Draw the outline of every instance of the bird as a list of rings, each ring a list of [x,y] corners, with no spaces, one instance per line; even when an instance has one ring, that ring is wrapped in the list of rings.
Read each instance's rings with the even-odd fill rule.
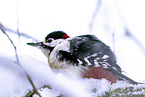
[[[108,46],[94,35],[89,34],[72,37],[71,37],[68,35],[63,31],[53,31],[47,35],[43,41],[39,42],[34,42],[28,43],[26,44],[32,46],[40,48],[44,54],[48,59],[48,61],[50,68],[55,69],[61,70],[65,69],[75,71],[79,73],[83,78],[84,78],[105,79],[112,83],[115,83],[121,80],[126,81],[132,84],[137,84],[139,83],[135,81],[128,77],[122,73],[122,69],[120,67],[117,63],[116,57],[115,55],[109,46]]]

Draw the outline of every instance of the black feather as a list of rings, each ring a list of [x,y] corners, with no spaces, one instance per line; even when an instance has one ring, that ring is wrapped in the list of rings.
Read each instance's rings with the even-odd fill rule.
[[[82,60],[83,64],[84,66],[84,64],[87,65],[87,61],[86,63],[84,59],[85,58],[89,57],[89,59],[88,59],[92,65],[93,66],[95,66],[94,61],[96,58],[99,64],[101,68],[102,67],[104,66],[100,63],[103,62],[104,62],[104,60],[113,67],[120,72],[121,72],[121,68],[116,64],[116,58],[114,54],[111,50],[109,46],[106,45],[100,40],[95,36],[93,35],[83,35],[81,36],[76,37],[71,40],[70,41],[70,51],[73,55],[74,56],[79,59]],[[102,59],[104,55],[106,55],[109,57],[106,59]],[[96,54],[98,55],[94,56],[91,55]],[[92,56],[93,57],[90,57],[88,56]],[[109,69],[109,66],[108,67]]]
[[[119,77],[120,79],[129,81],[130,83],[135,84],[139,84],[128,77],[122,74],[121,72],[122,72],[121,68],[117,65],[116,60],[116,58],[114,54],[111,50],[109,46],[105,45],[103,42],[93,35],[83,35],[81,36],[76,37],[71,40],[70,41],[70,53],[72,53],[75,58],[80,60],[82,63],[81,65],[85,66],[90,66],[94,67],[93,66],[97,67],[98,66],[99,67],[105,68],[105,69],[110,71],[115,75]],[[96,66],[96,65],[95,62],[96,58],[97,59],[98,65]],[[107,58],[103,58],[105,54],[107,56],[108,56]],[[80,65],[79,62],[78,61],[75,63]],[[87,63],[89,62],[90,64]],[[88,59],[85,59],[86,58]]]

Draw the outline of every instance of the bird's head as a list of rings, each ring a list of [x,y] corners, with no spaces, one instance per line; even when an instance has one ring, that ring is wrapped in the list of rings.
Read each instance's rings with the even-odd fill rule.
[[[29,45],[40,48],[47,57],[49,54],[54,48],[57,44],[66,39],[70,37],[64,32],[62,31],[55,31],[50,33],[45,37],[45,39],[43,41],[35,43],[27,43],[27,45]]]

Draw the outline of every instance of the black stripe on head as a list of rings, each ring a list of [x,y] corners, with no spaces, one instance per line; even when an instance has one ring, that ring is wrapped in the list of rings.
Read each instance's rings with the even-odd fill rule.
[[[69,38],[67,37],[63,37],[68,34],[64,33],[66,32],[60,31],[56,31],[52,32],[45,37],[46,42],[49,38],[55,39],[53,40],[60,39]]]

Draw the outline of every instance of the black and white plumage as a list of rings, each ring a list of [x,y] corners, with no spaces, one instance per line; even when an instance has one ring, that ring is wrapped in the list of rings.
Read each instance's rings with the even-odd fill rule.
[[[35,43],[26,43],[29,45],[38,46],[48,58],[48,62],[51,68],[63,69],[67,69],[74,70],[76,66],[81,73],[82,75],[82,77],[91,78],[105,78],[111,82],[113,83],[118,81],[119,80],[125,80],[133,84],[139,84],[126,76],[122,74],[122,72],[121,68],[117,65],[115,56],[113,52],[111,51],[110,47],[105,44],[95,36],[93,35],[85,35],[77,36],[73,38],[69,38],[69,36],[65,33],[62,31],[56,31],[49,34],[48,34],[43,42]]]

